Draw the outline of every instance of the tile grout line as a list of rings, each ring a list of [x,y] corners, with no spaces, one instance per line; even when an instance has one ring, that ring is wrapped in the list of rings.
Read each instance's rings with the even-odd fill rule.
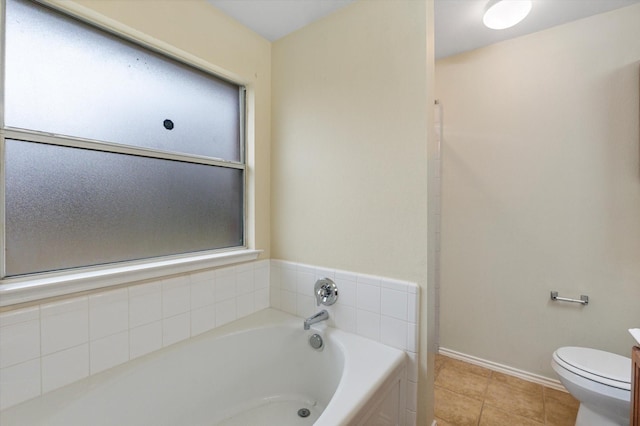
[[[546,425],[547,425],[547,416],[546,397],[546,390],[545,392],[546,387],[544,385],[542,388],[542,394],[543,414],[543,424]]]
[[[491,370],[487,379],[487,380],[485,389],[482,396],[482,404],[480,412],[480,415],[478,419],[478,426],[480,426],[481,421],[485,406],[486,398],[489,386],[492,380],[493,376],[493,372]]]

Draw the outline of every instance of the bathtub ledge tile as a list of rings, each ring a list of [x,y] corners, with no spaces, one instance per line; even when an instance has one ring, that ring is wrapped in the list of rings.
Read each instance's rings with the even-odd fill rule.
[[[190,313],[184,313],[168,318],[163,319],[162,324],[162,346],[165,347],[186,339],[190,337]]]
[[[162,325],[161,321],[156,321],[131,329],[129,336],[130,360],[147,354],[162,348]]]

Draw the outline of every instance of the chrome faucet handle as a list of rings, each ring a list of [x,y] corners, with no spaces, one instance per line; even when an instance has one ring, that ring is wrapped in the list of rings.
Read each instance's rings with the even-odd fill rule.
[[[328,306],[333,304],[337,301],[338,295],[338,290],[336,285],[330,278],[324,278],[317,281],[314,286],[314,291],[316,299],[317,305],[318,307],[321,304]]]

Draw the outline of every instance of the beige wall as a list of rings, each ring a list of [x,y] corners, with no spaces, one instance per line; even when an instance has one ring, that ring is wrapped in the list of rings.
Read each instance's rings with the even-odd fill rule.
[[[413,281],[422,286],[422,304],[426,307],[427,259],[427,107],[433,99],[433,92],[427,94],[427,3],[412,1],[359,1],[274,43],[272,50],[273,76],[272,121],[272,257],[292,261]],[[421,401],[428,401],[426,379],[421,375]],[[426,343],[426,314],[422,320],[421,351]],[[428,408],[421,404],[419,417],[425,425]],[[426,374],[426,351],[422,350],[422,374]]]
[[[176,48],[184,52],[187,59],[214,70],[221,75],[247,86],[249,114],[247,161],[249,165],[248,179],[255,183],[248,188],[248,211],[255,221],[249,221],[248,238],[251,246],[264,251],[262,258],[270,258],[270,134],[271,118],[270,114],[271,78],[271,43],[231,19],[203,0],[169,0],[139,1],[117,0],[77,0],[72,3],[59,0],[49,0],[63,8],[75,10],[85,16],[97,13],[112,19],[114,28],[129,31],[123,25],[132,30],[134,35],[153,39],[154,44],[166,44],[168,49]]]
[[[552,351],[563,345],[589,346],[629,356],[632,341],[627,328],[640,326],[640,156],[639,152],[640,4],[448,58],[436,62],[436,94],[444,110],[441,319],[441,346],[534,373],[554,378],[550,365]],[[588,307],[549,302],[549,290],[556,290],[566,297],[591,296]]]

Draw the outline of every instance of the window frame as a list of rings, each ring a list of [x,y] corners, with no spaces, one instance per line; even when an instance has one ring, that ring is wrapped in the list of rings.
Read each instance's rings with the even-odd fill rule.
[[[217,249],[136,260],[4,278],[6,273],[5,254],[6,247],[5,218],[5,167],[0,168],[0,225],[3,231],[0,237],[0,250],[3,254],[0,258],[0,307],[29,302],[112,286],[123,285],[137,281],[159,278],[171,274],[187,273],[202,269],[255,260],[262,251],[251,247],[253,243],[250,239],[253,218],[249,213],[249,193],[253,194],[247,158],[247,130],[249,126],[248,83],[218,67],[173,46],[145,34],[78,4],[60,2],[56,0],[34,0],[40,5],[89,25],[187,66],[239,86],[240,110],[240,162],[229,161],[215,158],[164,151],[75,137],[55,135],[37,131],[7,127],[4,122],[5,46],[5,31],[0,32],[0,102],[0,163],[5,164],[5,139],[12,139],[141,156],[238,169],[243,170],[243,246]],[[5,19],[6,1],[0,0],[0,18],[1,28],[6,28]]]

